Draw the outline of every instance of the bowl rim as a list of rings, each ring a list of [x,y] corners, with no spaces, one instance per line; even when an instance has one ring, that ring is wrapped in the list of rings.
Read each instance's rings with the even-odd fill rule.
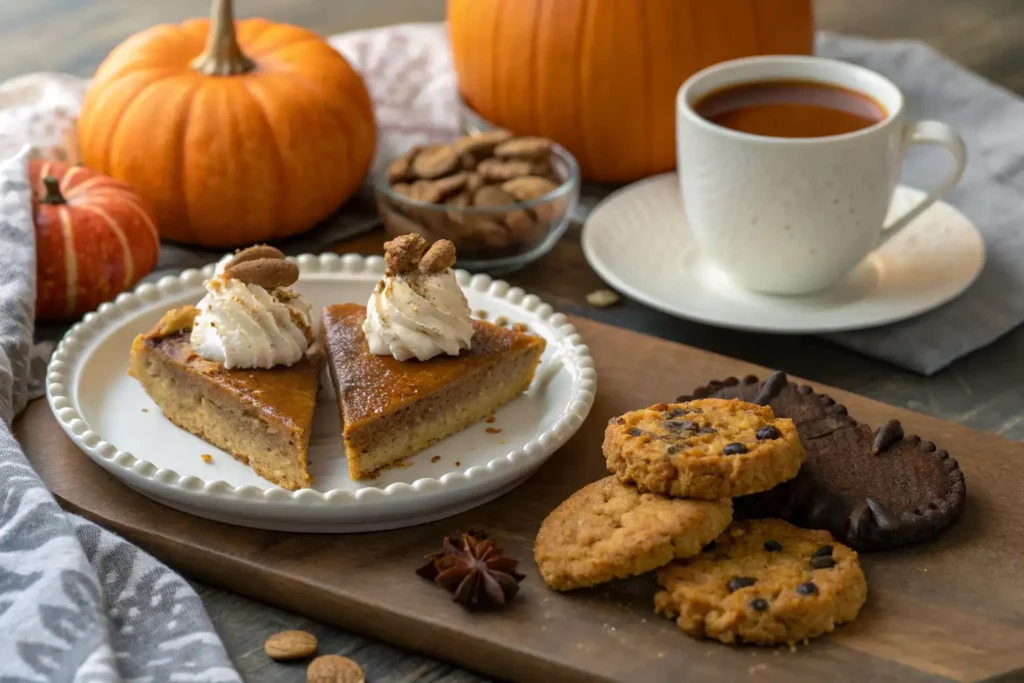
[[[581,180],[579,164],[573,155],[561,145],[552,142],[552,153],[560,158],[567,165],[568,177],[553,190],[539,197],[529,200],[506,205],[482,207],[471,206],[465,207],[457,207],[450,205],[433,203],[405,196],[394,192],[387,178],[386,166],[399,157],[394,157],[373,174],[373,189],[396,203],[412,207],[442,212],[454,211],[466,214],[486,215],[501,214],[513,211],[530,209],[548,204],[571,194],[579,188]]]

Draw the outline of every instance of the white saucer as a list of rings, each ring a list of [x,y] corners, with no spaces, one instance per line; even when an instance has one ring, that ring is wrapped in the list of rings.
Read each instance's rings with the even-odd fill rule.
[[[985,265],[984,239],[969,219],[950,205],[938,201],[898,235],[860,263],[843,282],[823,292],[799,296],[773,296],[742,290],[717,268],[703,259],[686,223],[676,173],[667,173],[629,185],[608,196],[589,214],[582,233],[582,248],[589,263],[608,284],[630,297],[666,313],[712,325],[752,331],[790,333],[824,333],[883,325],[924,313],[958,296],[972,284]],[[890,215],[899,215],[925,195],[921,191],[900,185],[896,191]]]
[[[196,302],[204,295],[203,281],[215,272],[212,265],[142,286],[91,313],[69,331],[53,355],[48,371],[47,393],[52,411],[67,434],[89,457],[127,485],[168,506],[214,520],[259,528],[303,532],[367,531],[403,527],[447,517],[489,501],[521,483],[578,430],[593,404],[597,378],[589,351],[572,325],[536,297],[487,276],[456,272],[473,310],[525,324],[548,343],[531,389],[498,411],[494,423],[478,423],[365,482],[349,480],[341,437],[341,426],[331,381],[324,372],[308,455],[315,488],[290,492],[273,485],[230,456],[171,424],[126,370],[132,338],[150,328],[167,309]],[[301,277],[296,287],[318,311],[328,304],[366,300],[385,269],[382,257],[322,255],[297,257]],[[209,464],[200,457],[205,453],[213,456]]]

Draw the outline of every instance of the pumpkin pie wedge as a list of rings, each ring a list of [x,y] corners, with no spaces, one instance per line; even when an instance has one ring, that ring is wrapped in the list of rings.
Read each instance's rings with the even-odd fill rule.
[[[190,333],[198,311],[193,305],[168,311],[153,328],[135,338],[131,349],[129,374],[137,379],[171,422],[223,450],[250,466],[258,475],[288,490],[310,487],[310,478],[307,469],[307,452],[320,377],[326,360],[320,343],[314,342],[299,361],[290,366],[279,365],[268,369],[227,369],[221,364],[197,356],[190,342]]]
[[[330,373],[336,392],[350,476],[354,480],[373,477],[378,470],[408,457],[488,416],[526,390],[530,385],[546,344],[544,339],[513,329],[506,329],[485,321],[473,320],[472,346],[455,356],[442,354],[424,361],[414,360],[400,361],[391,356],[372,354],[363,330],[366,308],[358,304],[340,304],[325,308],[322,316]]]

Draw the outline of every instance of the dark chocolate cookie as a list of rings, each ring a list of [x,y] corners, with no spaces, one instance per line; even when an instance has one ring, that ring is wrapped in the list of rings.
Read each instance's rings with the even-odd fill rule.
[[[797,477],[769,491],[734,499],[736,518],[778,516],[800,526],[827,529],[842,541],[861,551],[874,551],[898,547],[926,540],[950,525],[962,511],[966,495],[965,479],[954,457],[915,435],[905,436],[898,420],[891,420],[877,432],[850,417],[844,407],[807,386],[789,383],[783,373],[776,373],[763,382],[753,376],[710,383],[679,400],[708,397],[735,398],[769,405],[778,416],[792,418],[808,456]]]

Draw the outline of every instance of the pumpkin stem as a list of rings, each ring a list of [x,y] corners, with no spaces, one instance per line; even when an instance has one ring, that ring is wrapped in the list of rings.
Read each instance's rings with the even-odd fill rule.
[[[238,44],[235,30],[232,0],[212,0],[209,30],[205,50],[191,64],[192,68],[205,74],[213,76],[230,76],[243,74],[255,69],[255,63],[244,54]]]
[[[42,180],[45,190],[45,194],[41,201],[43,204],[52,205],[61,205],[66,204],[66,200],[62,194],[60,188],[60,182],[58,178],[51,176],[45,176]]]

